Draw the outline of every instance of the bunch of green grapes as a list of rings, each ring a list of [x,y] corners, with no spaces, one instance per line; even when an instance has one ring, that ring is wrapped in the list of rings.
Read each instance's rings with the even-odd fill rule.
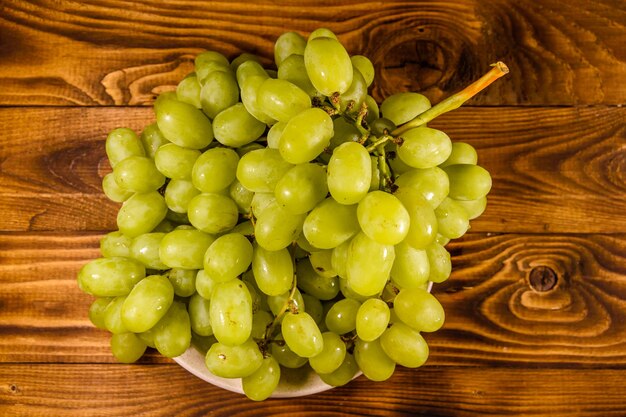
[[[77,282],[83,291],[96,297],[88,312],[96,327],[111,331],[111,351],[119,361],[129,363],[138,360],[149,346],[169,358],[183,354],[192,344],[206,352],[206,367],[216,376],[241,379],[243,392],[254,401],[269,398],[279,381],[282,369],[309,366],[329,385],[347,384],[360,370],[370,380],[381,381],[391,377],[397,365],[414,368],[426,363],[429,348],[421,333],[437,331],[445,321],[443,308],[427,287],[447,279],[451,271],[450,256],[443,245],[467,232],[471,220],[484,212],[491,175],[477,164],[477,151],[467,143],[454,142],[443,132],[426,126],[426,122],[460,103],[448,100],[433,108],[427,98],[414,92],[391,95],[379,106],[367,92],[375,76],[371,60],[361,55],[350,56],[331,31],[319,28],[306,39],[293,31],[281,35],[274,46],[277,71],[263,68],[254,55],[244,54],[229,62],[222,54],[210,51],[196,56],[195,71],[182,80],[175,91],[161,94],[154,104],[156,120],[139,135],[127,128],[114,129],[106,139],[106,152],[113,170],[103,178],[104,194],[122,204],[117,217],[118,229],[101,239],[102,258],[91,261],[80,270]]]

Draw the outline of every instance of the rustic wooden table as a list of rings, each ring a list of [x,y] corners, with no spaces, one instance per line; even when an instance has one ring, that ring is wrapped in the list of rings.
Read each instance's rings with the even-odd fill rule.
[[[622,0],[466,0],[369,2],[365,1],[228,1],[124,2],[111,0],[57,1],[1,0],[0,13],[0,416],[66,416],[405,415],[452,416],[510,415],[557,416],[625,416],[626,407],[626,108],[626,3]],[[152,351],[136,365],[117,364],[110,354],[107,333],[94,329],[85,316],[92,298],[78,291],[75,276],[81,265],[98,255],[99,237],[115,227],[116,204],[109,203],[100,191],[101,178],[108,170],[103,144],[108,131],[121,125],[140,130],[153,119],[151,104],[156,94],[172,87],[191,69],[194,55],[204,49],[215,49],[231,57],[248,50],[270,62],[273,41],[285,30],[308,32],[322,25],[333,29],[351,52],[371,56],[377,70],[373,93],[378,100],[398,91],[420,91],[437,103],[483,73],[491,62],[504,60],[512,72],[462,109],[438,118],[432,125],[478,148],[480,161],[494,176],[488,209],[462,240],[450,244],[454,270],[451,279],[433,290],[448,312],[444,329],[427,337],[432,353],[427,365],[417,370],[398,370],[389,382],[373,383],[362,377],[341,388],[295,400],[272,400],[259,404],[205,383]]]

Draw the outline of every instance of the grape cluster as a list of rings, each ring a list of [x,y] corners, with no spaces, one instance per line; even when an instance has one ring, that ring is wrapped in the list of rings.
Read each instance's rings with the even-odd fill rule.
[[[78,274],[79,288],[96,297],[88,312],[94,325],[112,332],[111,351],[120,362],[136,362],[148,346],[171,358],[183,354],[192,342],[206,353],[206,366],[216,376],[242,379],[243,392],[254,401],[268,398],[279,382],[282,367],[296,368],[308,365],[329,385],[347,384],[359,370],[368,378],[379,382],[390,377],[398,364],[412,369],[423,365],[429,349],[421,333],[437,331],[445,321],[442,306],[428,291],[429,283],[446,281],[451,271],[450,256],[443,245],[467,232],[470,220],[482,214],[492,179],[486,170],[477,165],[477,151],[467,143],[453,143],[445,133],[424,125],[408,129],[407,123],[432,108],[428,98],[414,92],[390,95],[379,107],[367,91],[374,78],[373,64],[363,55],[350,56],[331,31],[319,28],[306,39],[294,32],[283,33],[274,44],[277,72],[263,67],[254,55],[244,54],[230,62],[221,54],[210,51],[196,56],[195,71],[182,80],[175,91],[161,94],[154,104],[156,120],[139,135],[127,128],[114,129],[106,139],[106,152],[113,170],[103,178],[103,189],[107,197],[122,204],[117,217],[118,229],[101,239],[102,257],[85,265]],[[393,132],[406,125],[401,136]]]

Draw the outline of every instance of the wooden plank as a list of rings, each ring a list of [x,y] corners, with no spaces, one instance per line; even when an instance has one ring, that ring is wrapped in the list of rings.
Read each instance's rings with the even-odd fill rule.
[[[430,365],[456,365],[497,364],[535,366],[550,364],[593,367],[626,367],[626,342],[622,336],[626,331],[626,235],[489,235],[472,233],[449,246],[453,259],[453,274],[449,281],[435,286],[434,292],[444,307],[447,317],[443,330],[425,336],[431,347]],[[95,330],[87,318],[87,311],[92,298],[78,290],[75,278],[82,265],[98,256],[99,234],[12,233],[0,235],[0,362],[114,362],[108,347],[109,340],[106,332]],[[541,292],[531,288],[528,277],[531,269],[544,266],[556,272],[556,283],[552,290]],[[153,351],[144,362],[164,361]]]
[[[626,109],[605,107],[577,108],[470,108],[460,109],[436,119],[431,125],[447,132],[453,140],[471,143],[479,151],[479,162],[491,172],[494,182],[486,212],[472,223],[472,230],[477,232],[582,233],[626,233],[626,207],[623,162],[626,158]],[[0,230],[14,231],[35,230],[111,230],[115,228],[115,214],[119,205],[107,201],[101,191],[101,178],[110,171],[104,150],[104,140],[108,132],[116,127],[127,126],[139,131],[154,119],[150,108],[5,108],[0,110],[0,125],[9,127],[0,139]]]
[[[623,383],[623,372],[619,370],[592,370],[430,367],[414,370],[400,369],[387,382],[375,383],[360,377],[346,386],[310,396],[294,399],[273,399],[260,404],[245,399],[242,395],[226,391],[201,381],[176,365],[42,365],[26,365],[0,365],[0,412],[6,417],[53,415],[57,417],[72,416],[100,417],[127,415],[150,416],[288,416],[333,416],[337,415],[400,416],[417,415],[462,417],[491,415],[560,416],[623,416],[626,411],[626,389]]]
[[[77,3],[67,0],[54,2],[5,0],[0,7],[0,105],[148,105],[157,93],[174,85],[192,68],[193,57],[203,49],[216,49],[231,58],[243,52],[257,53],[269,65],[273,56],[273,42],[284,31],[295,30],[307,33],[320,26],[327,26],[337,33],[350,52],[371,57],[378,72],[374,93],[379,99],[397,91],[420,91],[436,102],[456,91],[484,72],[489,64],[499,59],[506,60],[512,71],[508,79],[491,88],[472,102],[481,105],[519,105],[624,104],[626,97],[626,88],[622,82],[626,73],[626,56],[623,48],[626,8],[620,0],[547,0],[539,2],[510,0],[455,0],[399,2],[340,1],[319,6],[318,2],[256,2],[253,8],[245,1],[219,2],[179,2],[174,6],[154,0],[123,5],[113,0]]]

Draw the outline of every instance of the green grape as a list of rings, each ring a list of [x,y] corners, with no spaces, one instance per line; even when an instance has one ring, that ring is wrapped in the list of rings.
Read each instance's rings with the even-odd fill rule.
[[[302,294],[302,299],[303,299],[306,311],[313,319],[319,325],[323,324],[324,320],[324,316],[323,307],[321,301],[313,296],[308,294]]]
[[[186,308],[184,304],[180,302],[174,301],[163,317],[157,324],[154,331],[154,343],[157,350],[164,356],[170,358],[182,355],[189,347],[191,342],[191,330],[190,319]]]
[[[174,296],[174,290],[172,285],[166,277],[158,275],[152,275],[143,279],[138,283],[134,287],[123,303],[121,310],[121,320],[125,327],[130,331],[136,333],[144,332],[154,327],[167,312],[173,302]]]
[[[488,171],[478,165],[466,164],[447,165],[444,169],[450,180],[450,188],[449,197],[458,200],[475,200],[486,196],[490,190],[492,185],[491,177]]]
[[[389,119],[397,126],[406,123],[425,111],[431,108],[431,104],[427,97],[421,94],[412,92],[401,92],[388,97],[382,102],[380,109],[385,118]]]
[[[204,271],[211,276],[218,282],[223,282],[231,280],[244,273],[251,264],[253,256],[253,247],[249,240],[243,235],[236,233],[231,233],[220,236],[213,242],[204,255]]]
[[[201,108],[200,96],[201,86],[196,75],[192,74],[184,78],[178,85],[176,90],[177,100],[190,104],[199,109]]]
[[[197,293],[192,295],[189,300],[188,309],[190,320],[190,325],[193,332],[201,336],[209,336],[213,335],[213,331],[210,318],[210,300],[203,297]]]
[[[329,29],[325,28],[318,28],[311,32],[308,38],[309,41],[316,38],[324,37],[331,38],[336,40],[337,38],[335,34]]]
[[[437,219],[433,209],[428,201],[416,190],[412,188],[399,188],[394,195],[401,201],[409,213],[410,221],[409,231],[405,240],[408,244],[417,249],[423,249],[435,240],[437,233]]]
[[[157,124],[164,137],[170,141],[180,146],[193,149],[201,149],[209,145],[213,139],[213,132],[210,120],[205,116],[201,110],[195,108],[193,105],[170,98],[166,98],[162,100],[155,102],[155,109]]]
[[[159,253],[162,262],[166,265],[172,268],[191,269],[201,269],[203,266],[203,258],[206,251],[214,241],[213,237],[201,231],[192,229],[177,229],[165,235],[161,241]]]
[[[253,313],[251,336],[254,339],[263,339],[265,335],[267,327],[273,322],[274,317],[270,312],[260,309]]]
[[[251,375],[261,367],[263,362],[263,356],[254,340],[249,339],[241,344],[234,346],[229,346],[220,342],[213,344],[206,354],[205,363],[209,371],[217,376],[225,378],[244,378]]]
[[[331,262],[332,269],[336,272],[338,276],[345,279],[346,275],[346,267],[349,250],[351,242],[350,238],[343,242],[339,245],[332,249]]]
[[[140,263],[131,259],[119,257],[112,257],[108,258],[98,258],[88,263],[81,268],[78,274],[78,284],[81,290],[89,294],[99,297],[109,297],[120,296],[128,294],[136,283],[145,277],[145,267]]]
[[[357,205],[345,205],[337,203],[331,196],[316,206],[307,216],[303,225],[303,232],[307,240],[314,246],[321,249],[331,249],[339,245],[357,233],[360,229],[356,215]]]
[[[342,204],[353,204],[357,203],[368,193],[371,182],[371,161],[369,153],[361,144],[353,142],[348,142],[340,145],[335,149],[327,167],[327,182],[330,193],[335,200]]]
[[[89,320],[94,324],[94,326],[100,329],[106,330],[105,319],[105,312],[106,308],[113,298],[109,297],[101,297],[95,299],[90,306],[88,313]]]
[[[467,213],[464,208],[455,201],[450,198],[445,198],[439,206],[435,209],[435,213],[438,224],[438,232],[442,235],[451,239],[455,239],[464,235],[469,228],[469,219]]]
[[[478,217],[485,211],[487,203],[487,197],[482,197],[477,199],[471,200],[455,200],[455,202],[465,210],[470,220],[474,219]]]
[[[164,136],[159,129],[156,122],[145,127],[141,134],[140,138],[146,153],[146,155],[153,159],[155,155],[157,149],[161,146],[165,144],[170,143]]]
[[[249,375],[242,378],[242,388],[246,396],[250,399],[256,401],[262,401],[270,397],[278,385],[280,378],[281,372],[279,363],[273,357],[269,356],[264,358],[262,364],[256,371]]]
[[[430,273],[430,265],[426,251],[422,249],[416,249],[411,246],[405,241],[395,246],[395,258],[393,266],[391,270],[391,276],[394,282],[398,284],[401,288],[415,288],[420,287],[428,281]]]
[[[400,320],[405,324],[418,331],[431,332],[439,330],[443,325],[445,318],[444,309],[436,298],[427,291],[421,288],[416,288],[412,289],[402,289],[398,294],[394,300],[394,310]]]
[[[192,295],[196,292],[196,282],[197,270],[193,270],[178,268],[171,268],[167,274],[167,277],[173,286],[175,294],[180,297],[188,297]]]
[[[313,97],[318,94],[307,74],[303,55],[299,54],[292,54],[285,59],[278,67],[278,74],[277,72],[278,79],[286,80],[299,87],[310,96]]]
[[[393,360],[389,358],[382,348],[379,340],[365,341],[357,338],[354,347],[354,357],[356,362],[363,373],[369,380],[376,381],[384,381],[390,378],[394,373],[396,364]]]
[[[250,208],[255,217],[260,217],[267,208],[271,208],[275,207],[276,200],[273,193],[262,192],[258,192],[254,194],[252,199]]]
[[[437,207],[449,193],[450,185],[447,173],[438,167],[432,167],[425,169],[413,169],[400,175],[395,181],[396,186],[403,188],[412,188],[418,191],[430,204],[433,209]]]
[[[441,245],[435,242],[427,247],[426,250],[430,266],[430,271],[429,280],[436,283],[441,283],[449,278],[451,271],[451,260],[449,252]]]
[[[365,196],[358,204],[357,211],[357,217],[362,230],[370,238],[381,244],[388,245],[394,245],[400,243],[407,235],[409,230],[410,222],[409,214],[403,205],[394,195],[381,191],[372,191]]]
[[[209,149],[200,155],[193,166],[191,174],[191,179],[194,186],[201,191],[207,193],[215,193],[225,189],[232,183],[235,178],[239,157],[234,150],[222,147]]]
[[[370,125],[371,132],[376,136],[381,136],[385,134],[389,134],[396,129],[396,125],[390,120],[386,118],[376,118]]]
[[[317,355],[309,358],[309,363],[313,370],[319,374],[328,374],[333,372],[339,368],[345,359],[346,351],[346,346],[340,336],[332,332],[322,332],[323,346],[322,351]]]
[[[267,148],[278,149],[279,145],[280,138],[285,127],[286,127],[287,123],[283,122],[277,122],[270,128],[267,134]]]
[[[135,194],[125,201],[118,213],[117,218],[117,224],[118,228],[122,233],[131,238],[151,231],[164,219],[167,212],[167,206],[162,196],[156,191],[140,194]]]
[[[390,310],[387,304],[383,300],[376,298],[372,298],[364,301],[358,309],[356,316],[356,331],[358,336],[362,341],[369,342],[379,338],[387,328],[390,318]]]
[[[337,334],[346,334],[356,329],[356,319],[361,303],[355,299],[345,298],[335,303],[330,309],[325,318],[326,327],[331,331]]]
[[[332,151],[333,150],[343,143],[350,142],[356,142],[360,139],[361,135],[360,133],[353,123],[348,122],[345,118],[341,117],[333,120],[333,136],[330,141],[328,149]],[[327,154],[322,154],[323,156]]]
[[[210,299],[212,294],[213,290],[217,284],[217,282],[203,270],[199,270],[196,276],[195,285],[197,293],[201,295],[204,299]]]
[[[308,254],[316,252],[322,249],[317,248],[310,244],[302,232],[298,237],[296,241],[297,245],[296,250],[296,258],[301,258],[307,256]]]
[[[294,55],[303,55],[306,45],[306,39],[296,32],[285,32],[278,37],[274,45],[274,60],[277,67],[280,67],[287,58]]]
[[[292,213],[297,214],[307,213],[311,210],[326,197],[328,190],[326,182],[326,172],[323,166],[312,163],[304,163],[293,167],[277,182],[274,193],[277,202]]]
[[[158,170],[164,175],[172,179],[188,180],[191,179],[192,167],[201,154],[199,150],[184,148],[172,143],[161,146],[155,153],[154,162]]]
[[[210,319],[214,334],[218,341],[223,344],[229,346],[233,346],[242,344],[250,337],[252,325],[252,300],[247,286],[240,279],[234,279],[229,281],[218,283],[213,290],[211,297],[210,310]]]
[[[319,328],[312,317],[308,313],[301,311],[296,314],[289,312],[286,313],[282,321],[281,328],[282,334],[286,343],[293,352],[302,357],[310,358],[317,355],[322,352],[323,346],[323,339]]]
[[[248,220],[238,224],[232,229],[231,228],[231,233],[238,233],[250,238],[254,237],[254,227],[251,221],[249,220]]]
[[[237,167],[236,177],[246,189],[256,193],[260,192],[265,193],[273,193],[275,187],[278,182],[293,165],[284,160],[277,149],[266,148],[252,151],[247,153],[241,158]]]
[[[255,229],[255,239],[258,244],[267,250],[276,251],[285,248],[295,241],[302,230],[302,226],[307,214],[293,214],[276,202],[272,202],[257,218]]]
[[[285,80],[268,78],[258,87],[257,94],[257,104],[269,117],[282,122],[287,122],[293,117],[303,111],[311,107],[311,101],[309,95],[295,84]]]
[[[367,95],[367,84],[363,76],[358,69],[353,67],[353,76],[351,85],[344,93],[339,96],[340,109],[343,111],[347,110],[349,104],[351,105],[351,109],[355,111],[359,110]]]
[[[188,207],[188,217],[192,225],[203,232],[216,234],[225,232],[231,229],[237,224],[238,218],[238,210],[234,201],[226,196],[214,193],[204,193],[198,195],[191,200]]]
[[[304,58],[306,69],[313,86],[325,96],[329,96],[336,92],[342,94],[347,91],[351,84],[353,79],[353,67],[349,55],[341,43],[337,40],[330,37],[319,37],[313,38],[309,37],[304,53]]]
[[[304,258],[299,260],[296,267],[297,283],[299,288],[309,294],[321,300],[329,300],[335,298],[339,291],[338,278],[334,277],[327,278],[320,275],[314,270],[308,258]]]
[[[269,77],[266,71],[258,61],[252,60],[248,60],[237,67],[236,72],[236,78],[239,85],[241,87],[246,84],[249,79],[254,76],[259,76],[265,79]]]
[[[130,256],[134,259],[142,263],[146,268],[158,270],[164,270],[169,268],[161,262],[159,255],[160,242],[165,235],[165,233],[147,233],[136,237],[132,241],[130,247]]]
[[[191,181],[172,179],[167,185],[165,190],[164,197],[167,207],[171,210],[177,213],[187,213],[188,207],[191,200],[201,192],[195,187]]]
[[[222,71],[226,71],[230,69],[228,59],[220,53],[215,51],[206,51],[196,56],[195,61],[195,72],[199,81],[202,83],[204,79],[210,72],[218,70]]]
[[[119,362],[124,363],[135,363],[143,354],[147,347],[146,343],[141,340],[138,336],[133,333],[121,333],[111,335],[110,345],[112,353]]]
[[[232,60],[230,64],[230,67],[235,71],[243,64],[247,62],[259,62],[260,58],[257,56],[253,54],[247,53],[244,52]]]
[[[231,71],[221,71],[217,70],[210,73],[204,78],[200,96],[202,110],[209,118],[213,119],[222,111],[236,104],[239,100],[239,90],[236,79]]]
[[[313,268],[317,274],[323,277],[328,278],[332,278],[338,275],[332,266],[332,256],[333,250],[327,249],[329,250],[322,250],[315,252],[309,254],[309,260]]]
[[[296,369],[301,367],[308,363],[308,358],[301,357],[294,353],[284,341],[283,337],[280,335],[274,338],[275,342],[271,344],[271,354],[277,361],[281,366],[292,369]]]
[[[105,309],[104,316],[104,323],[107,330],[115,334],[126,333],[129,331],[124,324],[121,313],[123,304],[127,296],[120,296],[115,298],[109,303]]]
[[[262,303],[261,296],[257,290],[257,286],[248,281],[244,281],[242,280],[248,289],[248,290],[250,294],[252,309],[252,311],[253,315],[256,311],[258,311],[261,306]]]
[[[440,234],[437,234],[437,236],[435,242],[442,246],[448,245],[447,244],[452,240]]]
[[[265,73],[264,69],[262,75],[247,75],[244,81],[240,82],[241,92],[241,100],[248,112],[261,122],[270,125],[276,122],[275,119],[266,114],[262,105],[257,99],[259,90],[264,81],[270,77]]]
[[[126,128],[117,128],[108,134],[105,144],[105,149],[110,165],[114,168],[118,163],[131,156],[145,156],[145,151],[141,141],[139,139],[133,130]]]
[[[231,147],[240,147],[256,140],[264,133],[266,126],[264,123],[258,120],[248,112],[242,103],[237,103],[232,106],[222,111],[214,118],[213,123],[214,134],[216,140],[225,145]]]
[[[154,335],[155,329],[153,328],[149,330],[148,331],[137,334],[138,337],[149,347],[156,349],[156,347],[154,344]]]
[[[286,291],[286,292],[277,296],[267,296],[268,305],[271,311],[275,316],[279,316],[283,308],[287,303],[288,299],[289,300],[289,304],[300,312],[305,312],[305,307],[302,295],[298,289],[294,290],[294,295],[291,300],[289,299],[290,293],[290,291]]]
[[[279,147],[280,155],[288,162],[294,164],[300,164],[309,162],[316,158],[329,144],[330,139],[333,135],[333,125],[331,117],[324,111],[318,108],[310,108],[300,112],[292,117],[284,128],[279,141]]]
[[[292,284],[294,271],[293,264],[290,253],[286,248],[275,251],[269,251],[255,243],[252,261],[252,269],[257,286],[264,294],[272,296],[277,296],[288,291]]]
[[[429,349],[424,339],[419,332],[400,322],[395,322],[391,327],[387,329],[379,339],[382,348],[389,358],[398,364],[408,368],[416,368],[421,366],[426,362],[429,353]]]
[[[352,354],[346,353],[344,360],[340,367],[333,372],[328,374],[320,374],[320,379],[327,384],[335,387],[344,385],[351,381],[359,370],[358,366]]]
[[[103,177],[102,184],[103,191],[107,198],[112,201],[116,202],[121,203],[125,201],[133,195],[133,191],[127,190],[119,186],[115,180],[113,173],[108,173]]]
[[[366,57],[362,55],[354,55],[350,57],[350,58],[354,68],[358,69],[358,70],[362,75],[365,81],[367,87],[369,87],[372,83],[374,79],[375,75],[375,70],[373,65],[371,61]]]
[[[452,149],[450,155],[444,162],[439,165],[442,168],[450,165],[463,164],[469,164],[476,165],[478,157],[475,148],[471,145],[467,143],[463,142],[452,142]]]
[[[125,236],[120,230],[106,234],[100,241],[100,250],[103,256],[108,258],[113,257],[130,257],[130,247],[132,240],[132,238]]]
[[[241,157],[250,152],[256,150],[260,150],[265,149],[264,145],[258,142],[254,142],[249,144],[248,144],[236,149],[235,150],[239,156],[240,157]],[[261,138],[260,141],[264,141],[264,138]]]
[[[373,97],[367,94],[364,101],[367,106],[367,113],[365,117],[366,122],[371,125],[374,121],[380,118],[380,112],[379,107],[377,103]]]
[[[173,230],[177,226],[167,218],[163,220],[152,230],[152,233],[168,233]]]
[[[374,156],[370,156],[371,164],[371,172],[372,172],[370,185],[369,190],[370,192],[379,190],[381,183],[381,177],[379,168],[378,163],[378,158]]]
[[[340,291],[344,297],[356,300],[362,302],[372,297],[370,296],[364,296],[359,294],[352,289],[347,279],[339,279]]]
[[[154,162],[150,158],[142,156],[130,156],[117,164],[113,171],[115,181],[121,189],[139,193],[145,193],[156,190],[164,184],[165,180],[164,176],[157,169]]]
[[[436,166],[445,161],[449,156],[451,152],[451,143],[450,139],[444,132],[434,129],[426,127],[418,127],[407,131],[402,134],[404,141],[402,145],[397,148],[397,155],[403,162],[412,167],[417,168],[428,168]]]
[[[234,202],[235,202],[240,213],[245,214],[249,214],[252,201],[254,196],[253,192],[247,189],[236,179],[234,179],[229,188],[229,195]]]
[[[394,246],[390,245],[381,244],[371,239],[361,231],[353,239],[350,246],[346,263],[346,277],[351,288],[360,295],[367,296],[378,294],[382,291],[389,278],[391,269],[395,258]]]

